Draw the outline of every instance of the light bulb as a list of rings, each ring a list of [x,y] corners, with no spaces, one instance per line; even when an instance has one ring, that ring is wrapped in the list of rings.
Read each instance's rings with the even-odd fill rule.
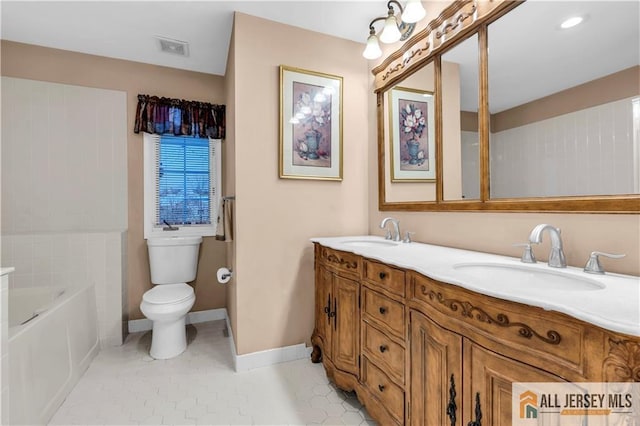
[[[380,41],[387,44],[396,42],[400,40],[402,36],[398,28],[397,20],[396,20],[395,16],[390,14],[386,19],[384,27],[382,32],[380,35]]]
[[[566,20],[560,25],[562,29],[567,29],[575,26],[579,24],[583,21],[583,18],[579,16],[575,16],[577,17],[572,17]]]
[[[421,20],[426,16],[426,12],[422,4],[421,0],[408,0],[401,18],[403,22],[408,23],[415,23]]]
[[[378,39],[375,34],[372,34],[368,37],[366,47],[363,53],[363,57],[367,59],[371,60],[379,58],[382,54],[378,41]]]

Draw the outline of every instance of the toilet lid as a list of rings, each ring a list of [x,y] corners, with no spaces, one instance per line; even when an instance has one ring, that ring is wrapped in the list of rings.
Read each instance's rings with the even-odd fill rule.
[[[155,304],[167,304],[180,302],[194,295],[193,288],[185,283],[180,283],[178,284],[158,285],[143,294],[143,300],[148,303]]]

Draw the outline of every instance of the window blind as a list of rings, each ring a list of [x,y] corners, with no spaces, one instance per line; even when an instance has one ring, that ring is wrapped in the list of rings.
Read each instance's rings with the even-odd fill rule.
[[[215,149],[216,145],[213,140],[200,138],[168,136],[163,135],[155,139],[155,172],[156,176],[155,217],[155,223],[158,227],[164,224],[177,225],[210,225],[215,218],[217,211],[216,176],[215,163]]]

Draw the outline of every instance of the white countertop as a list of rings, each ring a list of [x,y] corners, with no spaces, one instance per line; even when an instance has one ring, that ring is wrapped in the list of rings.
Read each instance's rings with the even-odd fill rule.
[[[338,237],[314,238],[310,240],[330,248],[350,252],[396,266],[416,271],[433,279],[456,285],[486,295],[560,312],[609,330],[636,336],[640,336],[640,277],[610,273],[603,275],[587,274],[581,268],[569,267],[561,269],[549,267],[544,261],[533,264],[524,264],[517,258],[445,247],[414,242],[408,244],[400,243],[394,246],[357,246],[347,243],[351,241],[385,241],[382,237],[374,236]],[[549,272],[599,283],[603,288],[592,290],[569,290],[561,288],[545,289],[537,288],[533,285],[519,286],[514,280],[496,279],[486,286],[487,276],[477,280],[470,273],[455,269],[454,265],[465,263],[481,263],[490,264],[497,263],[515,268],[531,268],[532,272]]]

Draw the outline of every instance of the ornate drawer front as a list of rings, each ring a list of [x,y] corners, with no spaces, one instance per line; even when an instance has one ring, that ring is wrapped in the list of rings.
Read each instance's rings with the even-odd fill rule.
[[[380,263],[366,260],[364,262],[364,277],[369,281],[390,292],[403,297],[405,296],[405,272],[402,270],[396,269]]]
[[[438,311],[449,319],[464,323],[463,330],[457,331],[474,339],[469,333],[476,333],[483,338],[497,343],[499,347],[494,349],[502,353],[511,350],[521,351],[524,356],[531,356],[529,363],[551,371],[557,371],[551,367],[550,363],[555,362],[562,367],[567,367],[580,374],[584,374],[586,350],[583,344],[586,332],[582,325],[563,315],[523,305],[473,293],[457,286],[438,282],[418,274],[412,274],[410,288],[410,301]]]
[[[359,274],[361,269],[361,257],[355,254],[332,249],[324,247],[321,247],[321,258],[326,265],[341,271],[355,274]]]
[[[362,381],[364,385],[374,397],[380,400],[382,404],[391,415],[395,419],[402,425],[404,418],[404,393],[401,387],[397,386],[382,370],[377,367],[365,356],[363,359],[363,364]]]
[[[376,323],[387,327],[395,334],[402,338],[404,334],[405,326],[404,309],[404,305],[393,300],[379,293],[365,287],[363,287],[362,308],[362,312]]]
[[[403,385],[405,378],[405,349],[400,345],[396,343],[383,333],[368,323],[364,322],[363,333],[363,352],[380,366],[385,366],[384,370],[397,380]]]

